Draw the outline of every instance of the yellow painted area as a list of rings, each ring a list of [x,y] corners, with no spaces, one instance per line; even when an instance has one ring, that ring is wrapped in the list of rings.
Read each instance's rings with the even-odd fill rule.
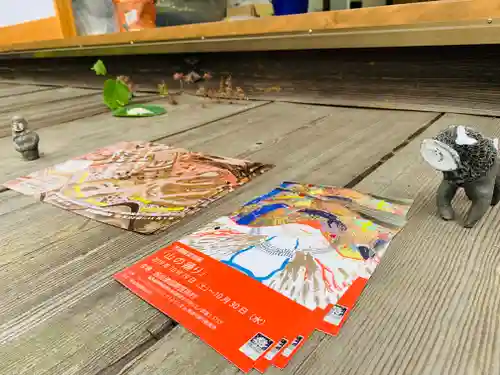
[[[378,201],[377,206],[376,204],[376,209],[386,212],[393,213],[395,212],[395,208],[394,207],[391,203],[383,201]]]
[[[150,200],[148,200],[142,197],[138,196],[131,196],[130,199],[136,201],[146,204],[149,204],[154,203]]]
[[[342,256],[346,258],[348,258],[356,260],[363,260],[363,259],[360,253],[356,250],[344,244],[337,247],[337,252]]]
[[[76,197],[80,198],[84,197],[84,194],[83,194],[79,185],[75,185],[74,184],[73,189],[75,193]]]
[[[89,175],[89,172],[85,171],[84,171],[81,176],[77,183],[79,184],[83,184],[85,182]]]
[[[366,220],[356,220],[355,223],[360,227],[363,232],[367,232],[376,230],[376,228],[374,224],[370,221]]]
[[[92,198],[89,198],[84,201],[88,203],[89,203],[95,206],[99,206],[104,207],[108,205],[107,203],[104,203],[96,200]]]
[[[87,172],[83,172],[81,177],[79,179],[76,184],[73,185],[73,189],[75,193],[76,197],[81,198],[85,196],[81,190],[81,187],[78,185],[84,183],[89,175],[89,173]]]
[[[311,207],[312,203],[312,201],[308,200],[303,200],[295,202],[292,204],[296,207]]]

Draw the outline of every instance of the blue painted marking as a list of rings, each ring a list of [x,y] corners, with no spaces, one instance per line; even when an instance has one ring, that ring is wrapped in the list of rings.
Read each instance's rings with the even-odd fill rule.
[[[244,204],[244,206],[246,206],[256,204],[262,201],[273,197],[280,193],[282,191],[279,189],[275,189],[267,193],[255,198],[252,200]]]
[[[280,203],[275,203],[277,204],[271,204],[263,206],[253,211],[246,215],[240,216],[235,219],[236,223],[240,225],[248,225],[250,224],[259,217],[268,213],[276,210],[282,208],[288,208],[288,206],[284,204]]]
[[[271,278],[277,273],[285,269],[285,268],[290,261],[290,259],[286,259],[281,265],[280,267],[274,270],[267,275],[262,277],[257,276],[250,270],[235,263],[234,264],[234,259],[239,255],[250,250],[256,247],[253,245],[249,247],[239,251],[232,255],[229,260],[225,261],[221,261],[221,263],[225,264],[247,275],[260,282],[262,282]],[[296,243],[294,250],[298,248],[299,244],[299,240],[297,238]],[[276,235],[267,239],[266,238],[266,242],[276,238]]]

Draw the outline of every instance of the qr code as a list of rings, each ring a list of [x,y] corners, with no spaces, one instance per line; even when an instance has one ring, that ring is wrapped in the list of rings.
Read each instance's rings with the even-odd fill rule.
[[[261,333],[257,333],[238,350],[254,361],[258,359],[273,345],[274,341],[268,337]]]
[[[288,357],[290,357],[300,344],[304,338],[303,336],[297,336],[292,342],[283,352],[283,356]]]
[[[265,359],[266,359],[270,361],[274,359],[274,358],[285,346],[288,342],[288,340],[284,338],[283,337],[267,354],[266,352]]]
[[[333,325],[338,326],[342,321],[348,309],[346,307],[339,305],[334,305],[327,315],[325,316],[324,321]]]

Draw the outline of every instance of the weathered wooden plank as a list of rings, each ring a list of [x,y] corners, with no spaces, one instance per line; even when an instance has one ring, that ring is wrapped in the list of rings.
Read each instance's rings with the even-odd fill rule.
[[[85,89],[65,87],[51,89],[49,93],[42,91],[28,93],[19,97],[15,96],[9,96],[0,98],[0,111],[8,111],[12,112],[22,108],[59,101],[62,101],[66,99],[79,98],[90,95],[99,93],[98,90]]]
[[[362,84],[341,83],[337,84],[338,92],[334,95],[326,95],[322,93],[304,93],[291,91],[280,93],[255,93],[250,96],[262,100],[284,101],[293,103],[312,104],[318,104],[334,106],[347,106],[355,108],[368,108],[393,109],[423,111],[446,112],[484,116],[500,116],[500,111],[494,102],[500,98],[500,93],[479,87],[471,88],[448,88],[445,93],[437,89],[428,90],[418,87],[410,87],[404,90],[404,85],[394,84],[392,89],[405,91],[397,94],[390,93],[391,85],[386,83],[382,89],[386,92],[381,93],[382,88],[378,86],[371,89]]]
[[[344,184],[381,158],[418,129],[427,125],[437,115],[426,113],[409,113],[291,105],[274,103],[227,119],[166,138],[162,142],[197,148],[203,151],[231,156],[248,156],[255,160],[277,163],[276,168],[213,205],[206,211],[190,220],[186,220],[166,235],[144,236],[101,225],[80,232],[76,229],[68,230],[72,235],[50,243],[45,243],[24,251],[20,242],[12,244],[22,255],[15,260],[19,271],[10,264],[2,272],[0,282],[16,290],[19,302],[15,302],[13,293],[8,296],[10,309],[4,309],[2,315],[9,318],[0,327],[0,374],[30,374],[35,370],[40,375],[53,373],[80,374],[114,373],[142,349],[151,344],[151,335],[148,331],[148,326],[163,327],[169,324],[167,318],[125,290],[110,278],[113,273],[149,254],[163,245],[195,229],[209,220],[233,209],[253,196],[264,192],[284,179],[303,179],[312,170],[328,165],[340,172],[329,183]],[[32,217],[32,222],[42,230],[43,226],[36,223],[40,213]],[[57,214],[51,206],[50,215],[71,215],[67,213]],[[30,365],[25,364],[25,357],[30,357]],[[0,215],[0,233],[4,222]],[[351,169],[342,166],[351,163]],[[79,218],[83,223],[89,219]]]
[[[41,158],[37,161],[26,163],[13,148],[10,139],[6,138],[0,139],[0,157],[3,161],[0,167],[0,174],[4,182],[11,178],[17,177],[58,163],[100,147],[106,146],[121,141],[132,140],[153,140],[190,129],[249,109],[264,104],[265,102],[248,102],[233,104],[219,104],[186,95],[181,97],[178,105],[168,105],[166,99],[159,100],[154,103],[164,105],[168,110],[168,115],[150,118],[121,118],[113,117],[109,112],[95,117],[85,118],[54,126],[39,129]]]
[[[267,374],[328,375],[333,373],[386,375],[401,374],[494,374],[500,372],[500,343],[498,311],[500,305],[499,282],[498,221],[500,217],[500,208],[494,208],[476,229],[464,230],[458,223],[441,221],[435,214],[435,193],[440,177],[422,161],[419,154],[420,139],[433,135],[441,128],[456,123],[473,125],[489,134],[500,135],[499,119],[456,115],[446,115],[358,185],[359,190],[390,196],[415,197],[415,203],[410,213],[409,223],[393,242],[340,335],[334,338],[316,332],[285,371],[270,369]],[[177,327],[127,367],[121,375],[158,374],[237,374],[237,370],[181,327]],[[330,174],[336,171],[330,166],[322,166],[325,179],[317,178],[312,182],[328,182]],[[458,212],[463,216],[467,205],[463,195],[456,200]]]
[[[21,96],[29,93],[41,91],[50,91],[56,89],[57,87],[44,86],[28,85],[20,85],[12,84],[4,87],[0,87],[0,98],[6,97],[17,96]]]
[[[0,137],[11,137],[11,120],[14,115],[21,114],[28,122],[29,128],[33,130],[37,130],[42,128],[59,124],[107,112],[110,110],[102,103],[102,95],[98,94],[92,94],[83,97],[79,97],[75,99],[68,99],[60,101],[56,101],[11,111],[3,111],[0,115]]]
[[[28,121],[30,129],[34,130],[69,122],[105,113],[109,114],[110,110],[103,104],[102,94],[95,91],[88,90],[83,90],[77,93],[77,97],[73,97],[62,100],[50,101],[45,103],[41,103],[13,111],[3,111],[0,115],[0,137],[11,137],[11,120],[12,116],[19,114],[23,115]],[[135,98],[134,103],[145,103],[158,98],[156,95],[150,95],[140,94]],[[41,95],[46,93],[35,93]],[[87,95],[83,95],[86,91]]]
[[[21,83],[14,81],[6,81],[2,80],[1,82],[0,80],[0,89],[12,87],[12,86],[21,84],[34,85],[32,82],[28,83]]]

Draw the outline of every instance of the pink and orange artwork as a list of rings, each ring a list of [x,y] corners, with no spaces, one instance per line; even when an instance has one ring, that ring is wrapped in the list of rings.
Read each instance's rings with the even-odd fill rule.
[[[148,234],[167,229],[184,217],[190,215],[237,188],[256,176],[270,169],[273,166],[250,161],[210,155],[156,143],[138,141],[136,142],[123,142],[106,147],[43,170],[16,179],[3,184],[8,188],[29,195],[34,195],[42,201],[96,220],[131,231]]]

